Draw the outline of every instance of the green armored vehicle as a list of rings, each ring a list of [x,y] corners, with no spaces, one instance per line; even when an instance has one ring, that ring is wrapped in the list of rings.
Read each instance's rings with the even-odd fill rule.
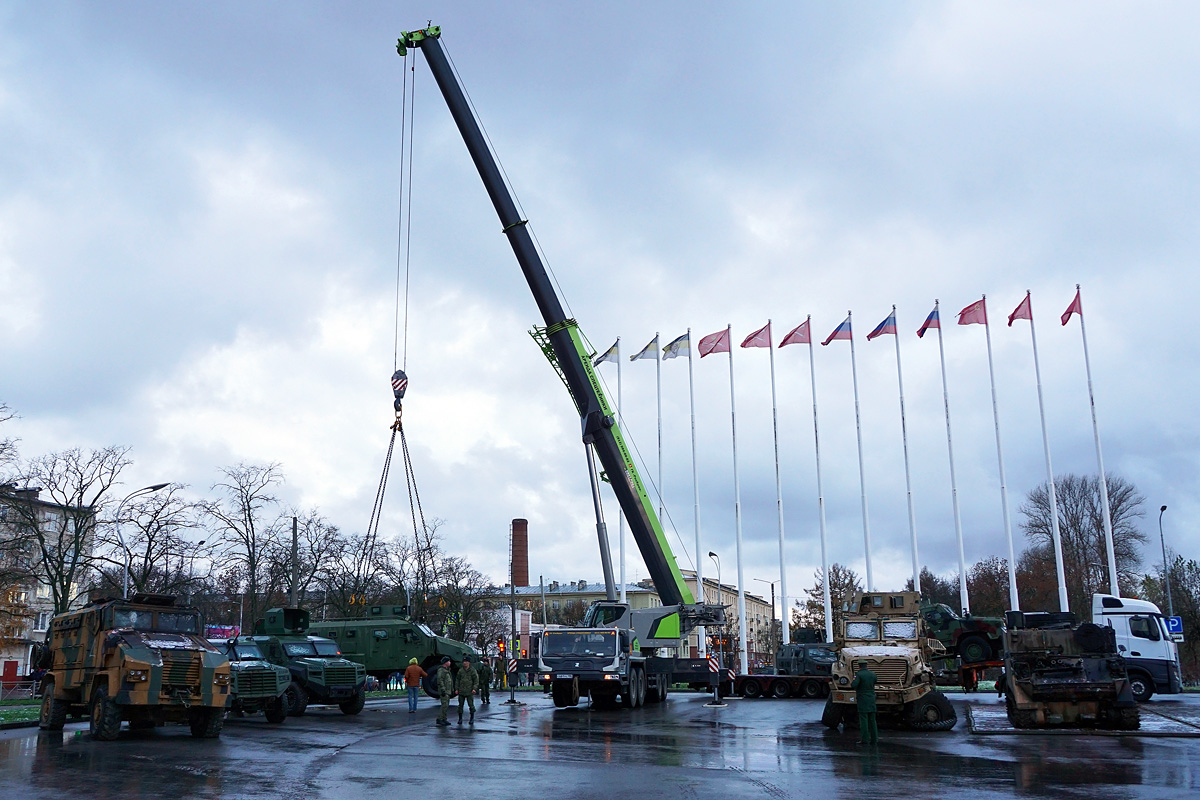
[[[308,610],[296,608],[275,608],[267,611],[265,617],[256,621],[251,641],[257,644],[268,661],[288,668],[293,679],[285,691],[288,715],[301,716],[309,704],[336,705],[347,715],[358,714],[364,706],[366,673],[362,665],[343,657],[336,641],[308,634],[310,618]]]
[[[150,728],[172,722],[189,723],[193,737],[212,738],[219,737],[231,691],[230,667],[226,657],[202,637],[203,623],[197,609],[176,606],[172,595],[136,594],[132,599],[99,599],[78,610],[58,615],[50,623],[46,641],[34,658],[38,667],[46,669],[39,725],[44,730],[62,730],[68,714],[89,715],[91,736],[108,742],[117,738],[123,719],[134,729]]]
[[[961,616],[944,604],[925,601],[921,605],[921,614],[924,619],[927,632],[941,642],[950,656],[959,656],[964,664],[976,664],[1000,660],[1003,656],[1004,619],[995,617]]]
[[[284,695],[292,680],[290,670],[286,667],[268,662],[257,643],[247,638],[235,638],[228,641],[211,642],[226,655],[230,662],[233,690],[229,710],[237,714],[253,714],[262,711],[269,723],[281,723],[286,719],[288,707]]]
[[[415,622],[406,616],[404,606],[370,606],[365,618],[322,620],[314,625],[312,633],[335,640],[345,657],[364,665],[367,673],[384,682],[394,673],[403,672],[411,658],[415,658],[428,675],[422,682],[425,693],[432,697],[437,698],[436,673],[443,657],[449,656],[456,668],[466,655],[476,664],[480,663],[480,654],[467,644],[437,635],[423,623]]]

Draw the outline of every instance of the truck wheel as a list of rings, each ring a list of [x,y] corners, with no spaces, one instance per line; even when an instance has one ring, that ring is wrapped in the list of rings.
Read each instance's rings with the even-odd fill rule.
[[[638,680],[637,692],[635,698],[636,707],[639,708],[645,706],[647,685],[646,684],[646,675],[644,670],[638,669],[636,673]]]
[[[790,686],[787,681],[780,680],[772,683],[770,688],[771,694],[774,698],[782,699],[790,697],[791,693]]]
[[[551,693],[554,704],[556,708],[572,707],[577,706],[579,699],[578,681],[573,679],[570,681],[555,681],[552,685]]]
[[[969,664],[983,662],[989,660],[992,654],[992,646],[986,639],[978,635],[970,635],[962,639],[959,644],[958,651],[964,663]]]
[[[1133,673],[1129,674],[1130,690],[1135,700],[1140,703],[1148,701],[1154,693],[1154,686],[1151,679],[1141,673]]]
[[[225,708],[192,708],[189,717],[189,724],[192,736],[198,738],[218,738],[222,732]]]
[[[842,708],[838,705],[834,704],[831,699],[827,701],[823,711],[821,722],[829,728],[836,731],[842,720]]]
[[[282,723],[286,719],[288,708],[284,694],[267,703],[263,710],[267,721],[274,724]]]
[[[752,699],[760,697],[763,693],[760,683],[755,679],[746,679],[742,685],[741,693],[743,697]]]
[[[305,713],[308,702],[308,696],[306,690],[297,683],[294,680],[285,691],[284,696],[286,704],[288,716],[301,716]]]
[[[647,685],[645,703],[656,704],[665,700],[665,685],[662,681],[664,680],[664,676],[658,676],[657,679],[653,678],[647,678]]]
[[[47,678],[42,681],[43,694],[39,719],[39,728],[44,730],[59,731],[63,729],[67,718],[68,706],[64,701],[54,699],[54,688],[52,679]]]
[[[103,741],[112,741],[118,737],[121,723],[121,709],[108,695],[107,686],[98,686],[93,693],[89,723],[89,730],[93,738]]]
[[[803,683],[800,690],[801,695],[805,698],[810,699],[821,697],[823,688],[821,683],[817,681],[809,680]]]
[[[355,694],[352,698],[339,704],[340,710],[346,715],[356,715],[361,712],[365,704],[365,684]]]
[[[935,691],[913,702],[908,712],[906,721],[909,728],[918,731],[949,731],[954,727],[957,721],[957,715],[952,705],[941,692]]]

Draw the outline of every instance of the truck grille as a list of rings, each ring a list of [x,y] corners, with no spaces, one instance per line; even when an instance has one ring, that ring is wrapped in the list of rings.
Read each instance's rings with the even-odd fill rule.
[[[904,659],[890,658],[885,658],[876,662],[860,659],[853,661],[853,669],[855,674],[865,667],[876,673],[878,685],[882,687],[899,687],[905,685],[907,678],[907,663]]]
[[[247,670],[241,670],[236,673],[236,693],[243,696],[274,696],[277,688],[275,672],[267,669],[258,668]]]
[[[201,676],[201,663],[192,653],[174,653],[162,651],[163,675],[162,683],[164,687],[198,687]]]
[[[334,686],[355,685],[357,682],[357,672],[354,667],[349,667],[335,666],[333,667],[327,667],[325,671],[325,681],[327,686]]]

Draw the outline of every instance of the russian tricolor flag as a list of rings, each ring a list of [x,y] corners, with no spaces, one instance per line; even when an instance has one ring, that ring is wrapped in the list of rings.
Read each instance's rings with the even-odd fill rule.
[[[940,329],[940,320],[939,311],[936,303],[935,306],[917,332],[918,338],[923,338],[923,336],[929,329],[934,328]]]
[[[852,340],[851,321],[850,315],[845,321],[838,326],[822,343],[823,346],[827,345],[834,340]]]
[[[870,333],[866,337],[868,341],[878,336],[888,334],[897,335],[897,330],[894,309],[893,312]]]

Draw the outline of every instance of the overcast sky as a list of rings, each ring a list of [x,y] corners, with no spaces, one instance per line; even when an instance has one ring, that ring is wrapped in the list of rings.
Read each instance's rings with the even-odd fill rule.
[[[365,529],[389,436],[401,151],[402,31],[436,23],[582,331],[598,349],[620,336],[625,354],[692,329],[694,339],[732,324],[736,342],[771,318],[778,338],[810,315],[821,340],[853,309],[876,584],[899,589],[911,570],[893,338],[864,336],[897,305],[921,562],[940,573],[957,568],[936,338],[914,332],[940,298],[967,562],[1005,551],[983,326],[954,326],[956,311],[987,293],[1013,524],[1025,494],[1046,479],[1028,322],[1003,323],[1031,289],[1055,473],[1096,473],[1079,323],[1057,321],[1082,283],[1105,464],[1146,495],[1147,565],[1156,561],[1159,505],[1170,542],[1188,557],[1197,553],[1196,262],[1200,200],[1200,9],[1185,3],[601,3],[0,3],[0,398],[21,415],[5,427],[26,457],[70,447],[131,446],[124,490],[172,480],[205,494],[225,464],[280,462],[287,503],[316,507],[347,532]],[[444,519],[445,546],[500,583],[506,581],[508,520],[530,519],[531,574],[562,581],[601,577],[578,422],[565,390],[526,333],[538,312],[422,57],[417,56],[405,421],[426,515]],[[734,352],[746,588],[765,595],[779,574],[768,355],[762,349]],[[789,594],[811,585],[820,560],[807,347],[776,352]],[[864,557],[848,343],[837,341],[815,352],[831,558],[862,571]],[[736,578],[728,357],[720,354],[694,362],[703,552],[718,551],[726,581]],[[664,495],[681,566],[695,563],[686,360],[663,363]],[[652,480],[657,467],[654,362],[623,363],[624,417]],[[412,533],[401,472],[394,469],[383,530]],[[647,576],[630,541],[629,578]],[[615,369],[600,368],[615,393]]]

